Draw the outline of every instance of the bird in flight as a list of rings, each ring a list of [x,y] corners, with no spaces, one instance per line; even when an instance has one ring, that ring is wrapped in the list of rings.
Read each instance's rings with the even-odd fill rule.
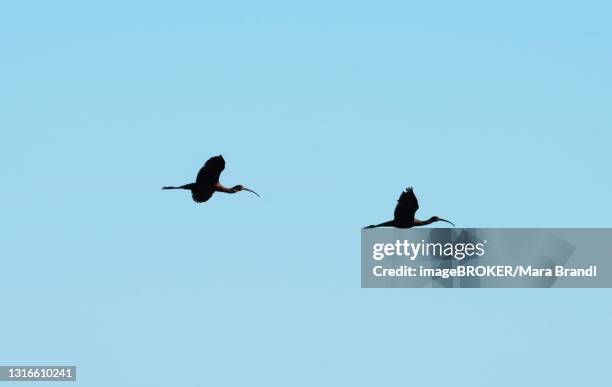
[[[371,225],[365,228],[387,227],[406,228],[410,228],[416,226],[424,226],[439,221],[450,223],[454,227],[455,225],[450,221],[434,216],[426,220],[419,220],[415,218],[415,214],[419,207],[417,199],[411,186],[401,193],[394,213],[394,219],[386,222],[375,225]]]
[[[225,167],[225,161],[221,155],[218,155],[210,158],[199,171],[196,178],[196,182],[180,186],[163,186],[161,190],[178,189],[190,190],[194,201],[198,203],[203,203],[210,199],[215,192],[234,193],[242,191],[248,191],[253,193],[259,197],[259,194],[241,185],[237,185],[230,188],[223,186],[219,181],[220,175]]]

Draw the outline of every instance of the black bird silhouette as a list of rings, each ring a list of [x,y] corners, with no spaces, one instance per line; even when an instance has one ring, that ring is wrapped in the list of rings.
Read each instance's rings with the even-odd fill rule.
[[[183,189],[191,191],[193,200],[198,203],[205,202],[211,198],[214,192],[235,193],[241,191],[248,191],[253,193],[259,197],[259,194],[241,185],[237,185],[230,188],[224,187],[219,181],[220,174],[225,169],[225,161],[221,155],[209,158],[196,176],[196,182],[176,187],[174,186],[166,186],[162,187],[162,190],[173,189]]]
[[[424,226],[439,221],[450,223],[454,227],[455,225],[450,221],[434,216],[426,220],[421,221],[415,218],[415,214],[419,207],[417,199],[411,186],[401,193],[394,214],[394,219],[377,225],[371,225],[365,228],[387,227],[406,228],[410,228],[416,226]]]

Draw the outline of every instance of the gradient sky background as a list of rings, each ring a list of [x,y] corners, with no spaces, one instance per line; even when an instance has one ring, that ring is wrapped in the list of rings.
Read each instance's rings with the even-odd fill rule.
[[[127,2],[11,1],[0,6],[1,89],[0,196],[1,306],[0,364],[77,364],[79,386],[229,386],[516,385],[601,386],[609,382],[612,311],[609,290],[462,290],[360,289],[360,227],[390,218],[399,191],[413,184],[421,203],[420,215],[442,215],[462,227],[610,227],[612,116],[612,6],[606,1],[463,1],[306,1]],[[194,205],[187,192],[161,192],[161,185],[190,183],[205,159],[221,152],[228,162],[221,181],[251,187],[262,194],[217,195],[206,205]]]

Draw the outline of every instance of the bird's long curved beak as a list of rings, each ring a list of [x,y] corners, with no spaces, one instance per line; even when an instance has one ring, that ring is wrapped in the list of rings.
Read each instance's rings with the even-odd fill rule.
[[[455,224],[450,221],[449,221],[445,219],[439,218],[439,222],[440,221],[446,222],[450,224],[454,227],[455,227]]]
[[[260,195],[254,191],[245,187],[244,189],[243,187],[243,190],[254,193],[256,196],[260,197]]]

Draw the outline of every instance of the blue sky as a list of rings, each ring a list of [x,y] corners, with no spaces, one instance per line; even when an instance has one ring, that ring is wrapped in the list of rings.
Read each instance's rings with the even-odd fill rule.
[[[411,184],[420,198],[420,216],[440,215],[463,227],[610,227],[612,116],[612,30],[607,2],[488,2],[322,1],[126,2],[21,2],[0,5],[0,46],[2,54],[0,173],[2,275],[0,299],[3,306],[1,364],[77,364],[79,386],[331,385],[420,384],[491,385],[604,385],[612,319],[608,290],[460,290],[360,289],[359,227],[389,219],[400,190]],[[221,180],[227,185],[244,184],[262,194],[217,195],[208,203],[196,206],[185,192],[160,192],[161,185],[190,183],[205,159],[221,152],[228,163]]]

